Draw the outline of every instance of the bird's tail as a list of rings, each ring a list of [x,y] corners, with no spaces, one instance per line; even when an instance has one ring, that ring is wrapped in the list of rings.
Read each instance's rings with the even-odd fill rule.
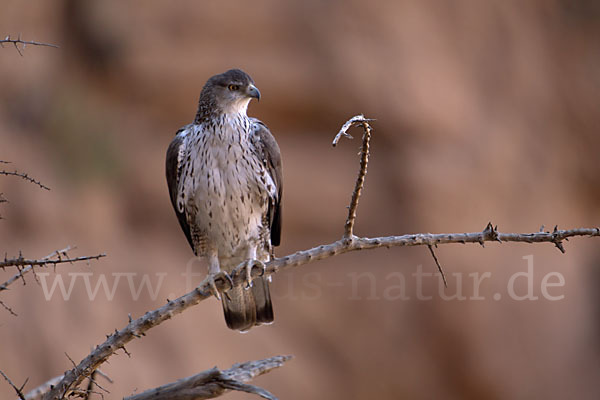
[[[225,319],[228,327],[233,330],[246,331],[256,325],[271,323],[274,318],[270,294],[268,277],[258,277],[253,280],[253,284],[251,288],[247,290],[240,286],[235,287],[222,296],[222,302]]]

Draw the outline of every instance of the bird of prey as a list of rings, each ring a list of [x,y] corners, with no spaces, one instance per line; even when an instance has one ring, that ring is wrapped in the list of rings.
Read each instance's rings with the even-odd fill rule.
[[[237,68],[209,78],[201,92],[196,116],[192,124],[186,125],[177,132],[167,151],[166,160],[166,175],[171,201],[186,237],[196,256],[205,258],[208,263],[208,277],[213,294],[221,300],[227,326],[233,330],[246,331],[256,325],[273,322],[273,315],[268,278],[263,276],[251,279],[251,268],[257,264],[264,269],[264,262],[269,261],[273,255],[272,246],[280,245],[281,225],[282,174],[280,150],[276,141],[265,124],[258,120],[247,116],[247,108],[252,98],[260,100],[260,92],[249,75]],[[216,278],[231,282],[230,273],[241,263],[246,263],[245,287],[233,287],[220,295],[215,284]]]

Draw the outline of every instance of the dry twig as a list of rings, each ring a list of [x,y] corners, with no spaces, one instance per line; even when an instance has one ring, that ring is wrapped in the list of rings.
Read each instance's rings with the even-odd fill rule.
[[[0,299],[0,306],[1,306],[6,310],[12,315],[16,317],[17,316],[18,316],[11,308],[2,301]]]
[[[39,181],[29,176],[28,174],[17,171],[12,171],[0,170],[0,175],[11,176],[15,176],[19,177],[36,185],[43,189],[48,190],[50,190],[50,188],[46,186]]]
[[[11,39],[10,34],[3,39],[0,39],[0,47],[4,47],[3,45],[6,43],[13,44],[19,55],[23,56],[22,52],[25,48],[26,45],[44,46],[48,47],[59,48],[59,46],[52,44],[33,41],[25,41],[20,39],[20,34],[17,39]],[[22,44],[22,49],[19,48],[18,44]]]
[[[34,267],[38,266],[55,266],[61,264],[95,260],[107,256],[104,253],[96,255],[70,258],[66,253],[72,249],[70,246],[64,249],[55,251],[41,259],[34,260],[30,259],[26,259],[21,256],[9,259],[7,258],[0,262],[0,268],[4,269],[10,267],[15,267],[18,269],[18,273],[13,276],[4,283],[0,285],[0,292],[7,289],[7,287],[18,279],[22,279],[25,285],[24,275],[32,270],[35,274]]]
[[[83,261],[96,260],[106,256],[106,254],[102,253],[101,254],[90,256],[84,256],[71,258],[47,259],[42,259],[38,260],[32,259],[27,259],[20,257],[3,260],[5,261],[0,261],[0,268],[4,269],[5,268],[13,266],[21,267],[26,266],[45,266],[52,265],[52,266],[65,263],[71,263]]]
[[[356,213],[361,192],[363,187],[368,165],[370,139],[371,135],[371,128],[368,122],[373,120],[371,119],[366,119],[361,113],[347,121],[342,127],[331,144],[335,147],[342,136],[352,139],[352,136],[347,133],[347,130],[354,125],[362,125],[364,132],[362,142],[360,165],[358,176],[355,185],[348,211],[348,215],[344,229],[344,237],[352,240],[354,223],[356,218]]]

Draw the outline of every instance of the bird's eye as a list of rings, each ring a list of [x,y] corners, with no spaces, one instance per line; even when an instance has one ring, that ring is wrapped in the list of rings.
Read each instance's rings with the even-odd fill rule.
[[[231,84],[228,87],[228,89],[231,91],[235,91],[239,90],[239,85]]]

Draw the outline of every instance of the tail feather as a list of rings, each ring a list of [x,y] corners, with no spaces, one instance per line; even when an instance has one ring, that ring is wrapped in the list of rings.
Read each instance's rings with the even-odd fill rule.
[[[270,294],[269,283],[268,278],[262,277],[253,280],[253,286],[251,289],[254,299],[256,314],[256,321],[257,325],[262,324],[268,324],[273,322],[274,317]]]
[[[242,287],[235,287],[222,296],[222,304],[226,322],[228,327],[233,330],[246,331],[256,325],[270,323],[274,320],[268,280],[264,277],[258,277],[253,280],[253,285],[251,289],[246,290]]]

